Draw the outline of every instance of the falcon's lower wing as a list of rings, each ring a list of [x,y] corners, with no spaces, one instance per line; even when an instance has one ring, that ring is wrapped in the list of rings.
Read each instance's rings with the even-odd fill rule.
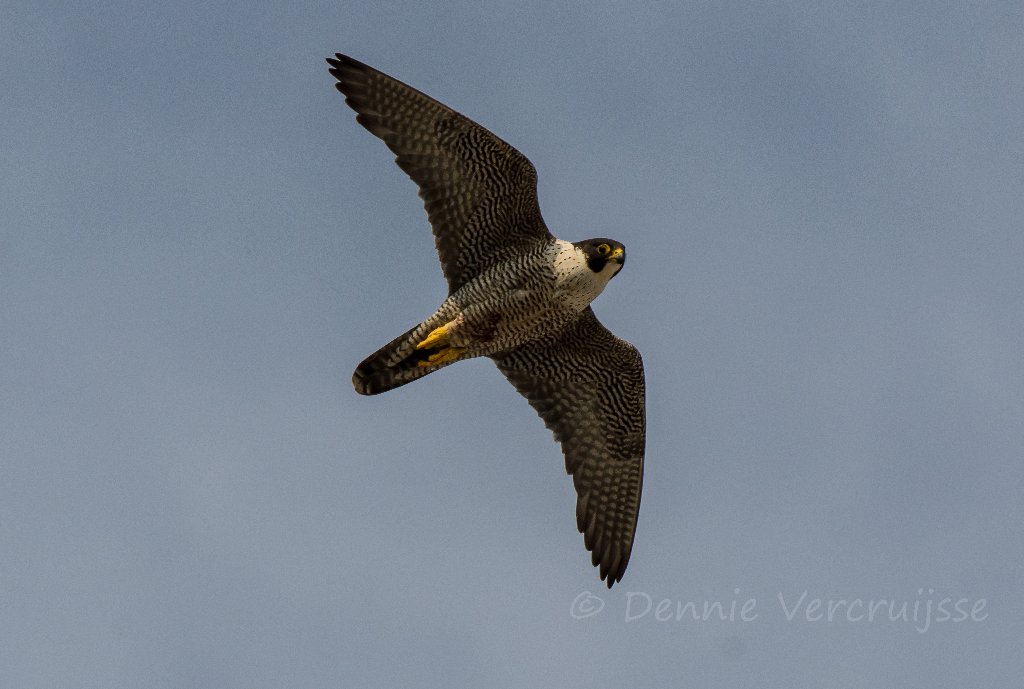
[[[613,336],[598,320],[589,306],[575,323],[556,337],[534,341],[505,354],[492,357],[501,371],[536,410],[562,446],[568,473],[572,474],[577,494],[577,525],[602,579],[606,579],[609,588],[623,576],[631,553],[641,496],[645,439],[645,387],[642,361],[639,352],[630,344]]]

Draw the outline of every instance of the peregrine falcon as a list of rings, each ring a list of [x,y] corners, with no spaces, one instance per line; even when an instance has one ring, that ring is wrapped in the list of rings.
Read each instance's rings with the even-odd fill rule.
[[[370,395],[391,390],[461,360],[486,355],[530,403],[560,444],[577,493],[576,522],[600,575],[609,588],[622,578],[630,557],[640,504],[645,444],[645,383],[641,356],[634,346],[614,336],[599,321],[589,305],[625,264],[624,245],[604,237],[570,243],[556,238],[546,228],[538,205],[536,169],[524,155],[485,128],[417,90],[346,55],[326,59],[346,102],[357,114],[356,121],[384,142],[396,156],[396,162],[419,187],[450,292],[436,312],[365,359],[355,370],[352,383],[359,394]]]

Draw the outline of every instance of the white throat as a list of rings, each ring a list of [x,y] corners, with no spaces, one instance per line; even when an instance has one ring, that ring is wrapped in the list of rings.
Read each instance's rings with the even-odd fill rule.
[[[609,281],[617,272],[622,265],[609,260],[600,272],[595,273],[588,265],[586,256],[583,251],[569,242],[557,239],[548,254],[556,277],[556,287],[563,295],[565,302],[578,311],[585,309],[603,290]]]

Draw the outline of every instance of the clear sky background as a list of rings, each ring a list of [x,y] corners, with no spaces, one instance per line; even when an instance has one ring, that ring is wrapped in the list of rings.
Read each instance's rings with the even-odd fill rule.
[[[1024,10],[1019,2],[553,3],[532,2],[80,3],[14,0],[0,16],[0,677],[3,687],[527,687],[1007,687],[1024,675],[1024,299]],[[350,372],[362,358],[430,313],[447,293],[419,198],[384,146],[355,123],[322,59],[342,50],[429,93],[504,137],[536,163],[544,218],[559,238],[613,237],[628,245],[629,263],[594,306],[604,324],[642,350],[649,384],[646,482],[634,555],[621,585],[603,589],[575,528],[573,488],[551,434],[488,360],[469,361],[375,399],[353,393]],[[981,608],[973,619],[925,623],[924,609],[946,598]],[[733,619],[673,619],[676,605],[736,602]],[[865,611],[876,600],[908,603],[908,621]]]

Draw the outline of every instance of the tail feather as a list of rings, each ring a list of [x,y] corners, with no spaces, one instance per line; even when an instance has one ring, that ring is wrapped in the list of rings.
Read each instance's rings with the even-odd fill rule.
[[[419,366],[419,362],[426,361],[432,351],[416,349],[415,345],[422,337],[415,337],[416,332],[424,329],[424,323],[412,328],[385,345],[358,365],[354,371],[352,381],[356,392],[363,395],[375,395],[401,386],[426,375],[448,364],[446,363],[429,366]]]

